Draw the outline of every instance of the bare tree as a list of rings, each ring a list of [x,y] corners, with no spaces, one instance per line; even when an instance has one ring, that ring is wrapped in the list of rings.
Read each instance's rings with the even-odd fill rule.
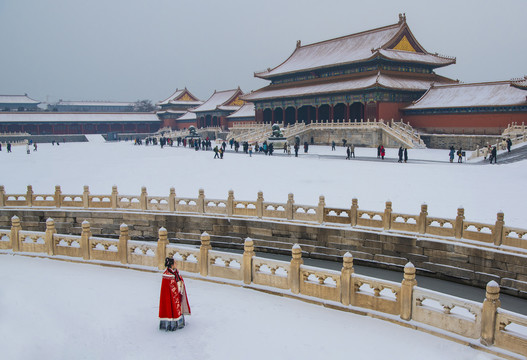
[[[155,108],[151,101],[152,100],[143,99],[145,100],[139,100],[134,103],[134,111],[137,112],[150,112],[154,111]]]

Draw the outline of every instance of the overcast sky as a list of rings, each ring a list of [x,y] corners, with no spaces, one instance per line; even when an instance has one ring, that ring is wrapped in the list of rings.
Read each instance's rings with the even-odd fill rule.
[[[415,0],[382,0],[368,1],[332,0],[107,0],[0,0],[0,94],[25,94],[40,101],[85,100],[134,101],[139,99],[162,100],[171,95],[175,89],[185,87],[201,99],[206,100],[215,89],[224,90],[240,86],[244,93],[264,86],[269,82],[254,78],[253,73],[279,64],[291,54],[298,39],[307,44],[396,23],[400,12],[406,13],[407,22],[416,38],[428,51],[456,57],[457,64],[441,69],[437,73],[467,82],[506,80],[527,75],[527,0],[441,0],[437,1]]]

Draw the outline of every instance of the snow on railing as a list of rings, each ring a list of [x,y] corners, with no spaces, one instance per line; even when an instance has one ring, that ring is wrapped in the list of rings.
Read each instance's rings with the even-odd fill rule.
[[[381,211],[359,209],[357,198],[352,199],[351,208],[338,208],[326,207],[324,196],[320,196],[318,205],[305,205],[295,204],[293,194],[289,194],[287,202],[264,202],[263,193],[259,192],[256,200],[240,200],[234,198],[234,193],[230,190],[227,199],[206,199],[204,190],[200,189],[197,198],[177,197],[174,188],[170,189],[169,196],[148,196],[146,187],[142,187],[140,195],[118,195],[117,186],[113,186],[110,195],[91,195],[88,186],[84,186],[83,194],[62,196],[60,186],[55,186],[55,194],[33,194],[32,185],[28,185],[26,194],[6,194],[4,186],[0,185],[0,208],[52,207],[65,209],[72,208],[137,211],[147,211],[167,213],[182,213],[207,214],[217,216],[237,216],[274,219],[283,219],[293,221],[320,224],[368,227],[372,229],[408,232],[438,236],[453,236],[457,239],[472,240],[499,247],[505,245],[527,250],[527,230],[515,228],[505,227],[503,212],[498,213],[495,224],[485,224],[464,220],[464,208],[458,208],[456,219],[435,218],[429,217],[427,204],[422,204],[420,214],[401,214],[393,212],[391,202],[387,200],[385,209]]]
[[[527,353],[527,316],[500,309],[499,295],[500,289],[496,282],[490,281],[486,288],[486,297],[482,303],[467,300],[417,287],[416,270],[413,264],[407,263],[404,269],[404,277],[400,283],[354,274],[353,257],[348,251],[342,258],[342,270],[338,271],[303,265],[302,250],[298,243],[291,247],[291,261],[279,261],[255,256],[253,239],[245,239],[243,254],[212,250],[209,234],[203,232],[200,237],[201,247],[197,248],[168,242],[168,234],[165,228],[159,228],[157,242],[130,240],[127,224],[121,224],[119,240],[92,236],[89,222],[83,221],[81,236],[57,234],[53,218],[46,220],[46,232],[25,231],[21,229],[19,217],[13,216],[11,229],[0,230],[0,243],[4,252],[9,248],[15,253],[46,253],[51,257],[58,255],[81,258],[85,261],[100,261],[134,265],[163,270],[166,257],[174,258],[180,270],[199,274],[203,277],[215,279],[227,279],[241,284],[263,286],[273,289],[290,291],[292,296],[304,297],[321,302],[332,301],[333,307],[345,310],[352,308],[366,309],[376,316],[394,322],[394,317],[399,317],[402,326],[411,321],[413,327],[429,333],[435,327],[442,338],[445,334],[461,335],[475,346],[486,346],[485,350],[500,354],[499,349],[522,355]]]

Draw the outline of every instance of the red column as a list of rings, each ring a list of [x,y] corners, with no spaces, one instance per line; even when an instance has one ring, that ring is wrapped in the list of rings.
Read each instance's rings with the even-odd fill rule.
[[[299,122],[298,121],[298,109],[299,108],[295,107],[295,123]]]
[[[346,121],[350,120],[350,105],[348,102],[346,105]]]
[[[330,117],[329,115],[330,119],[328,120],[334,120],[334,105],[332,105],[334,104],[330,105]]]
[[[319,107],[318,105],[314,108],[316,108],[316,112],[315,121],[318,122],[319,120]]]
[[[284,127],[285,125],[285,120],[286,110],[284,107],[282,110],[282,123]]]
[[[272,115],[271,120],[271,124],[274,124],[274,116],[275,118],[274,113],[274,109],[271,108]]]

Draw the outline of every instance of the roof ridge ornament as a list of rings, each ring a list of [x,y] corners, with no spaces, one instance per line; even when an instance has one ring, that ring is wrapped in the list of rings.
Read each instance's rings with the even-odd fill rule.
[[[399,24],[406,23],[406,17],[405,13],[399,13]]]
[[[296,45],[296,47],[297,49],[301,47],[301,40],[297,40]]]

